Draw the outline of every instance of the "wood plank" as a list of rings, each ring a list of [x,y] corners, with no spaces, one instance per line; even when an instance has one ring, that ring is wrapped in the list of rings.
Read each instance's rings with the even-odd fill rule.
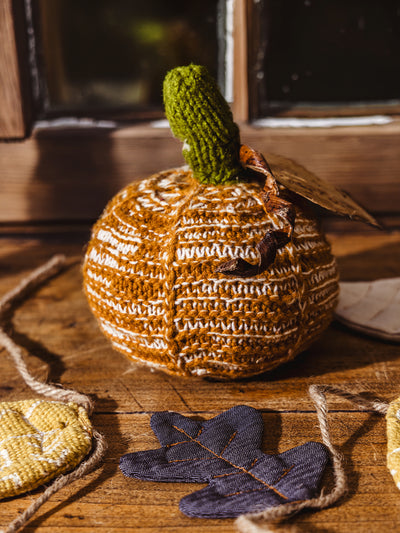
[[[400,104],[397,99],[396,101],[380,102],[344,102],[339,104],[319,103],[300,103],[296,104],[282,103],[277,103],[273,106],[269,105],[268,108],[269,111],[268,116],[280,117],[311,118],[338,117],[361,117],[376,115],[391,115],[400,116]]]
[[[234,33],[233,37],[234,45],[233,84],[233,103],[232,108],[235,122],[242,123],[248,121],[249,117],[249,106],[248,83],[247,75],[248,69],[248,39],[247,8],[248,0],[234,0]]]
[[[203,488],[205,484],[151,483],[124,477],[118,469],[119,457],[125,453],[159,447],[158,441],[150,429],[148,415],[116,415],[94,415],[94,424],[107,438],[109,447],[103,466],[96,472],[66,488],[51,499],[30,522],[25,530],[41,532],[56,530],[63,532],[81,530],[87,532],[96,529],[110,532],[125,531],[153,532],[186,530],[191,532],[204,533],[211,531],[226,533],[234,530],[233,520],[206,520],[185,517],[179,510],[179,500],[190,493]],[[385,464],[386,448],[384,422],[383,417],[366,413],[334,412],[329,417],[332,429],[332,439],[346,457],[346,470],[349,477],[350,498],[345,498],[338,506],[314,514],[303,513],[295,523],[309,531],[318,531],[329,524],[329,532],[350,532],[356,521],[370,530],[385,531],[393,522],[398,525],[399,495]],[[264,453],[278,453],[312,440],[321,441],[314,413],[290,413],[280,412],[263,414],[265,433],[263,448]],[[3,502],[0,511],[1,525],[6,524],[19,511],[29,504],[41,491],[37,490],[32,494]],[[208,419],[216,413],[204,413],[201,419]]]
[[[264,88],[265,84],[264,79],[265,74],[263,65],[265,57],[268,52],[268,37],[266,34],[266,27],[269,21],[265,21],[263,14],[268,11],[267,6],[268,0],[261,2],[256,2],[251,0],[247,0],[247,21],[248,33],[247,46],[248,50],[247,57],[247,75],[248,85],[247,89],[248,95],[248,115],[250,119],[255,119],[261,117],[260,108],[261,102],[265,100]]]
[[[104,463],[100,469],[53,496],[29,523],[25,530],[40,533],[89,533],[95,529],[109,533],[140,531],[144,533],[187,531],[197,533],[234,531],[234,520],[212,520],[190,519],[181,514],[178,507],[180,498],[204,485],[151,483],[125,478],[117,468],[121,454],[157,447],[157,441],[149,425],[151,414],[159,410],[173,410],[194,418],[207,419],[235,405],[246,404],[262,410],[265,428],[263,450],[268,453],[276,453],[311,440],[321,441],[315,411],[307,393],[308,386],[314,382],[353,386],[353,390],[368,390],[389,401],[399,394],[400,372],[399,346],[367,338],[334,323],[312,347],[289,363],[272,372],[239,382],[217,382],[168,376],[131,363],[123,356],[113,350],[100,332],[83,296],[80,264],[77,263],[42,287],[15,312],[13,318],[13,338],[32,353],[25,360],[34,375],[92,395],[97,400],[93,423],[106,437],[109,447]],[[299,531],[328,533],[389,532],[400,528],[400,496],[385,465],[386,453],[385,423],[383,417],[366,412],[341,399],[329,397],[330,421],[333,442],[343,451],[350,493],[334,507],[317,513],[301,513],[293,522]],[[400,234],[375,235],[329,235],[344,279],[370,279],[400,275]],[[83,240],[75,241],[65,234],[0,239],[0,296],[16,284],[25,274],[55,253],[64,253],[80,262],[83,251]],[[18,377],[4,349],[0,354],[0,400],[6,401],[36,397]],[[42,492],[38,489],[27,495],[3,501],[0,507],[0,528],[4,526],[26,507]]]
[[[322,226],[325,232],[340,234],[368,234],[377,236],[381,231],[375,227],[369,226],[362,222],[354,221],[344,217],[336,216],[332,216],[329,214],[322,214],[321,219]],[[395,232],[400,229],[400,213],[375,213],[375,217],[385,232],[386,233]]]
[[[0,223],[19,223],[37,221],[93,221],[101,212],[109,198],[126,184],[167,168],[182,164],[181,143],[174,139],[168,130],[142,126],[136,126],[112,131],[94,128],[83,130],[38,130],[32,138],[20,143],[0,143],[0,166],[1,170]],[[279,153],[296,160],[323,178],[346,190],[358,201],[373,213],[380,215],[392,215],[399,213],[400,167],[400,119],[382,126],[300,129],[264,129],[249,127],[242,127],[242,140],[262,152]]]
[[[29,92],[29,79],[27,63],[28,59],[27,48],[27,38],[24,15],[24,0],[3,0],[0,4],[0,33],[1,37],[0,58],[0,99],[1,103],[0,122],[0,138],[23,138],[28,134],[31,124],[31,104]]]

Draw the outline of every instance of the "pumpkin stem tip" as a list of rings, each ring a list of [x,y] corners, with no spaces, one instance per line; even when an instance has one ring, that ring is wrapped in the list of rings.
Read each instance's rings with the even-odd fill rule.
[[[177,67],[167,73],[163,86],[163,96],[166,115],[173,134],[183,142],[183,155],[199,182],[218,185],[236,180],[242,168],[239,159],[240,142],[239,129],[233,120],[232,113],[228,104],[222,95],[215,80],[204,66],[191,64],[187,66]]]

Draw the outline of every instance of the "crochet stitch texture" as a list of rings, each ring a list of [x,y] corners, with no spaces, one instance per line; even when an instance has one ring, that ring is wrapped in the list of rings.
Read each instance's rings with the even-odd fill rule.
[[[90,306],[106,336],[110,338],[114,347],[132,359],[176,374],[236,378],[258,374],[291,359],[310,345],[329,323],[338,298],[338,274],[335,260],[316,220],[296,203],[296,222],[292,241],[278,251],[274,264],[261,274],[251,278],[228,277],[214,271],[221,262],[240,256],[254,264],[257,258],[255,247],[267,230],[279,228],[281,223],[278,217],[265,212],[259,196],[262,186],[257,183],[238,182],[231,185],[219,186],[200,184],[188,168],[178,168],[159,173],[125,188],[112,199],[93,229],[83,268],[85,289]],[[284,158],[267,157],[274,171],[274,161],[285,167]]]

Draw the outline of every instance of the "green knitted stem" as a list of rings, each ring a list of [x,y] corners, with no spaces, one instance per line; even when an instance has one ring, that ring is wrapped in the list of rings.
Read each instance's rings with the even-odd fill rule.
[[[173,133],[178,138],[184,142],[183,151],[184,158],[191,168],[195,177],[202,183],[220,184],[232,181],[238,177],[241,167],[239,160],[239,151],[240,145],[239,130],[233,119],[229,106],[221,94],[215,81],[204,66],[191,65],[173,69],[167,75],[164,81],[163,92],[166,115]]]

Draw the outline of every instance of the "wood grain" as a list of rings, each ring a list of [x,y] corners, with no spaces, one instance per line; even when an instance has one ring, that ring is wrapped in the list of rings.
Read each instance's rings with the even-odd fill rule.
[[[0,4],[0,33],[1,37],[0,56],[0,100],[1,104],[0,119],[0,138],[22,138],[26,136],[29,130],[31,117],[29,89],[27,66],[26,37],[26,31],[24,19],[24,0],[3,0]]]
[[[233,100],[232,109],[235,121],[239,123],[246,122],[249,118],[249,108],[248,81],[247,77],[248,69],[248,36],[247,13],[247,8],[248,0],[235,0],[234,5],[234,33],[233,37],[234,45],[233,84]]]
[[[334,323],[312,347],[291,362],[270,373],[238,382],[214,382],[191,378],[177,378],[133,364],[112,349],[100,332],[83,296],[80,266],[85,240],[55,233],[47,235],[1,239],[0,256],[0,296],[12,287],[28,272],[56,253],[63,252],[79,261],[39,290],[14,313],[12,334],[14,339],[31,352],[26,361],[34,375],[92,395],[97,401],[92,423],[106,436],[109,447],[103,466],[86,478],[54,495],[30,522],[25,531],[65,533],[114,532],[171,533],[179,531],[228,533],[235,531],[233,520],[190,519],[181,514],[178,507],[180,498],[204,485],[151,483],[125,478],[118,469],[119,457],[124,453],[157,447],[157,440],[149,426],[151,414],[159,410],[173,410],[194,418],[207,419],[235,405],[246,404],[262,410],[265,425],[263,449],[269,453],[279,452],[310,440],[321,441],[315,411],[307,393],[308,386],[314,382],[350,386],[354,390],[368,390],[388,401],[400,393],[400,346],[367,338]],[[341,533],[382,533],[400,530],[400,495],[386,467],[385,421],[381,416],[359,410],[344,400],[329,397],[332,438],[346,457],[345,467],[349,480],[349,493],[337,506],[317,513],[302,513],[293,522],[300,532]],[[376,236],[330,235],[332,244],[339,263],[342,279],[370,279],[400,275],[400,233]],[[3,350],[0,354],[0,400],[5,401],[30,398],[34,395],[18,377],[7,355]],[[0,507],[0,528],[4,526],[41,494],[39,489],[27,495],[3,501]],[[328,487],[332,479],[328,472],[325,482]]]
[[[17,223],[47,221],[92,221],[99,216],[107,201],[124,185],[164,169],[183,164],[180,144],[168,131],[140,125],[113,130],[85,129],[39,130],[29,139],[21,143],[0,143],[0,188],[0,223]],[[390,124],[379,126],[300,130],[286,129],[259,129],[248,126],[242,128],[242,141],[265,154],[276,153],[295,160],[322,178],[347,191],[360,203],[378,217],[400,214],[399,201],[400,179],[400,119]]]

